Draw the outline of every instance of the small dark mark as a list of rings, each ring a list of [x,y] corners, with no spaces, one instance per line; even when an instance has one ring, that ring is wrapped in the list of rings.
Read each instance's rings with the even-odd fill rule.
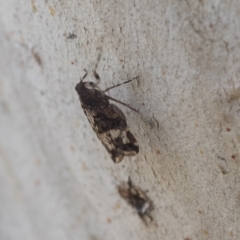
[[[32,52],[34,59],[38,64],[40,67],[42,65],[42,61],[38,53],[36,53],[32,48]]]
[[[217,156],[217,158],[225,162],[226,162],[226,158],[219,156]]]
[[[37,12],[37,9],[34,1],[33,0],[31,1],[32,9],[32,10],[34,13]]]
[[[222,174],[227,174],[227,170],[225,169],[221,166],[219,166],[221,170]]]
[[[69,36],[68,34],[67,39],[73,39],[77,37],[74,33],[69,33]]]
[[[218,165],[222,173],[223,174],[227,174],[228,172],[227,168],[228,170],[227,159],[223,157],[217,155],[217,158],[222,161],[218,161]]]
[[[153,118],[157,124],[157,129],[159,129],[159,123],[153,114]]]

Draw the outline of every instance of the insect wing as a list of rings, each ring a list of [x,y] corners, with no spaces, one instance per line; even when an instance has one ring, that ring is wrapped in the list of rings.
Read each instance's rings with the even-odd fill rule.
[[[127,126],[125,117],[121,110],[111,103],[108,108],[103,114],[99,113],[100,114],[95,114],[88,109],[83,107],[85,115],[86,115],[93,129],[102,143],[105,147],[109,153],[112,159],[115,163],[119,163],[123,160],[124,156],[135,156],[139,152],[139,148],[136,140],[132,133],[128,129],[127,131]]]

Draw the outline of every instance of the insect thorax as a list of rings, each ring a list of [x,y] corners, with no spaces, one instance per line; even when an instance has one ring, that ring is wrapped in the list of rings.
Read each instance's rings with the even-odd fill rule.
[[[97,89],[95,88],[88,88],[85,86],[86,82],[81,83],[77,84],[76,89],[79,95],[81,103],[91,108],[99,109],[100,108],[105,108],[109,105],[109,101],[106,95]]]

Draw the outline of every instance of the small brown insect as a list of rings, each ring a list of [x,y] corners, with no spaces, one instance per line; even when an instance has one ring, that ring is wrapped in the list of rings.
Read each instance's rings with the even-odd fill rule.
[[[96,79],[96,83],[92,82],[83,82],[87,75],[87,71],[85,70],[86,73],[80,81],[75,88],[79,96],[82,108],[90,123],[93,129],[115,163],[119,163],[123,160],[124,156],[133,156],[137,155],[139,151],[139,147],[137,142],[134,136],[128,129],[125,114],[115,105],[110,103],[109,100],[117,102],[137,112],[136,110],[124,103],[109,96],[105,94],[109,90],[132,81],[133,80],[138,78],[138,77],[108,88],[103,91],[97,86],[100,84],[101,79],[96,71],[101,55],[99,55],[93,73]]]
[[[132,207],[136,209],[138,214],[142,220],[146,223],[148,218],[151,222],[153,219],[151,215],[150,214],[152,210],[153,212],[154,206],[152,201],[142,189],[134,185],[129,176],[128,182],[125,182],[118,186],[118,191],[121,197],[127,201]]]

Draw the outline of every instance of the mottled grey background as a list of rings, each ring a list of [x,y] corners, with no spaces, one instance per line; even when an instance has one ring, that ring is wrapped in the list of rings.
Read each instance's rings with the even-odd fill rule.
[[[216,1],[193,0],[131,1],[102,1],[77,0],[71,1],[1,0],[0,16],[0,239],[51,240],[79,239],[84,240],[159,240],[240,239],[240,154],[240,4],[238,0]],[[139,75],[141,80],[110,91],[110,95],[140,110],[140,115],[121,106],[127,117],[129,126],[140,144],[140,154],[134,158],[125,158],[121,164],[114,164],[91,128],[82,110],[74,87],[84,73],[84,68],[92,72],[99,51],[102,47],[102,57],[98,71],[102,79],[101,85],[103,89]],[[134,210],[121,199],[116,190],[117,185],[129,177],[140,187],[147,190],[155,205],[153,225],[145,226]]]

